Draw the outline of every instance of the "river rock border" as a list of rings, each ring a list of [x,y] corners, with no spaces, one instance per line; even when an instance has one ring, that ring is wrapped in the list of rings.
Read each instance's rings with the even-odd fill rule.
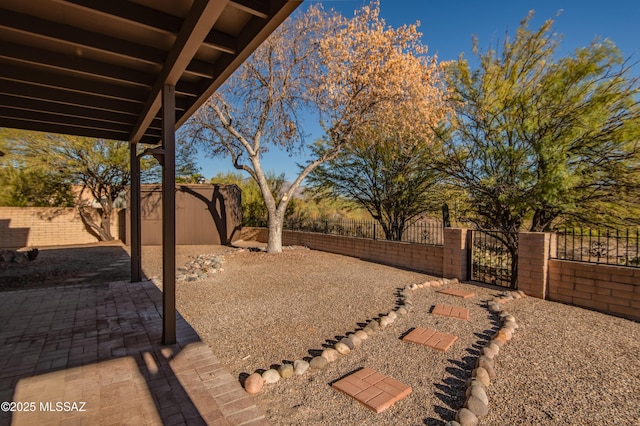
[[[419,284],[408,285],[398,292],[398,300],[395,308],[379,318],[368,321],[364,328],[345,333],[345,337],[331,347],[324,349],[321,355],[315,356],[308,362],[301,359],[295,360],[293,364],[282,364],[277,369],[271,368],[266,370],[261,374],[257,371],[249,375],[244,382],[244,389],[250,394],[260,393],[265,384],[272,384],[295,375],[304,375],[310,370],[320,370],[361,346],[363,342],[391,324],[400,316],[406,315],[414,308],[410,297],[413,290],[432,287],[436,288],[451,284],[460,284],[458,279],[439,278]],[[485,301],[485,305],[490,313],[496,315],[501,322],[501,327],[482,350],[476,362],[476,367],[467,381],[466,400],[463,408],[457,411],[455,419],[446,423],[447,426],[478,426],[480,417],[488,415],[489,402],[486,389],[496,377],[494,358],[511,339],[519,327],[514,316],[507,312],[504,307],[507,302],[526,297],[524,291],[503,291],[490,300]]]
[[[261,374],[257,371],[249,375],[244,382],[244,389],[251,394],[255,394],[261,391],[265,384],[272,384],[295,375],[304,375],[310,370],[323,370],[327,365],[336,361],[342,356],[346,356],[362,345],[363,341],[370,338],[394,322],[397,318],[407,315],[413,308],[413,303],[410,296],[412,291],[419,289],[432,287],[436,288],[451,284],[459,284],[458,279],[437,278],[418,284],[411,284],[398,291],[398,297],[396,307],[379,318],[368,321],[364,327],[353,331],[349,331],[344,334],[346,336],[329,348],[324,349],[320,355],[314,357],[308,362],[301,359],[295,360],[293,364],[282,364],[277,369],[273,368],[267,369]]]
[[[475,426],[479,424],[479,418],[488,415],[489,400],[485,389],[491,385],[491,380],[496,378],[494,359],[502,349],[512,338],[514,334],[519,327],[514,317],[504,309],[504,304],[510,301],[526,297],[524,291],[503,291],[497,296],[486,302],[486,308],[502,322],[500,329],[494,334],[486,346],[482,348],[481,353],[476,362],[476,367],[472,372],[471,378],[467,380],[466,399],[464,406],[456,414],[456,419],[445,424],[448,426]]]

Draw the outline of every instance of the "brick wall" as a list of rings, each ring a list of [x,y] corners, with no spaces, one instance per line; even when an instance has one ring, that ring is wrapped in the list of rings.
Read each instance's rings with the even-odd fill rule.
[[[640,320],[640,269],[634,268],[550,259],[549,264],[548,298],[555,301],[568,303],[601,311],[636,320]]]
[[[0,248],[40,247],[49,246],[83,244],[93,243],[99,241],[96,237],[88,232],[76,209],[72,208],[0,207]],[[120,228],[118,211],[114,211],[112,218],[112,234],[115,238],[119,237]]]
[[[291,231],[284,230],[283,235],[283,245],[302,245],[317,250],[355,257],[365,260],[414,270],[438,276],[463,279],[453,268],[449,268],[448,274],[444,274],[443,265],[466,264],[466,247],[464,242],[455,241],[455,236],[450,236],[449,242],[460,249],[451,251],[449,255],[445,256],[445,247],[406,243],[382,240],[375,240],[307,232]],[[268,232],[267,228],[258,228],[244,227],[241,234],[241,239],[263,242],[267,242]],[[455,234],[459,237],[466,236],[465,232]],[[464,259],[454,258],[460,256],[464,253]]]

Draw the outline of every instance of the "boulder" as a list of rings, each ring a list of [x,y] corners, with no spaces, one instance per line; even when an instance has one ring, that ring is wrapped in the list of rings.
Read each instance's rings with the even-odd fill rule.
[[[472,395],[465,403],[465,408],[469,409],[470,411],[478,417],[486,416],[488,413],[488,408],[486,404],[477,397]]]
[[[483,368],[487,373],[490,379],[495,379],[496,375],[494,368],[493,361],[486,357],[480,357],[478,361],[478,366],[479,368]]]
[[[494,361],[491,359],[485,356],[481,356],[477,359],[476,366],[477,367],[482,367],[485,365],[489,365],[492,369],[494,366]]]
[[[336,349],[332,348],[326,348],[328,349],[324,349],[321,355],[322,357],[326,358],[327,362],[330,363],[335,362],[339,357],[339,353]]]
[[[456,421],[462,426],[477,426],[479,421],[477,417],[473,412],[466,408],[462,408],[457,412],[456,417]]]
[[[375,320],[372,320],[368,322],[367,326],[376,331],[378,330],[380,326],[379,322]]]
[[[361,330],[359,330],[354,333],[354,336],[358,337],[361,341],[368,339],[368,335],[365,331]]]
[[[487,387],[491,384],[490,378],[488,373],[484,368],[480,367],[474,369],[471,376],[476,378],[480,381],[483,386]]]
[[[315,369],[324,369],[328,364],[328,363],[327,359],[322,356],[317,356],[313,358],[312,359],[309,364],[310,368]]]
[[[269,369],[262,373],[262,378],[266,384],[270,384],[275,383],[279,381],[281,377],[277,370],[273,369]]]
[[[362,339],[354,333],[348,337],[349,342],[350,341],[354,348],[359,348],[362,343]]]
[[[496,354],[499,353],[494,349],[498,347],[496,346],[492,347],[488,346],[484,346],[481,351],[482,355],[488,358],[493,359]]]
[[[339,342],[334,345],[335,350],[339,353],[343,355],[348,355],[350,352],[351,351],[349,347],[345,344],[341,342]]]
[[[383,329],[394,322],[394,320],[388,316],[382,316],[384,317],[380,318],[380,325]]]
[[[310,366],[308,362],[303,360],[295,360],[293,366],[294,364],[294,374],[299,376],[305,374],[307,370],[308,370]]]
[[[245,381],[244,385],[246,393],[254,394],[258,393],[263,388],[264,382],[262,376],[258,373],[252,373]]]
[[[485,390],[482,386],[478,384],[479,385],[469,387],[470,393],[468,396],[473,396],[480,399],[487,407],[489,404],[488,398]]]
[[[278,369],[279,375],[280,373],[281,378],[285,379],[290,377],[294,375],[294,366],[290,364],[282,364]]]
[[[339,342],[344,344],[351,350],[355,349],[355,345],[353,343],[349,338],[345,337],[340,340],[341,341]]]

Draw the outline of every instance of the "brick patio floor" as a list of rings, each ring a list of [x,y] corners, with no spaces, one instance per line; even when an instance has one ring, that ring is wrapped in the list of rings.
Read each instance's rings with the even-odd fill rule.
[[[13,401],[20,412],[0,412],[0,425],[134,424],[165,425],[183,424],[238,425],[268,425],[264,416],[238,382],[223,366],[187,322],[179,314],[177,326],[178,344],[167,346],[160,345],[162,294],[151,281],[139,283],[117,282],[102,284],[84,284],[0,293],[0,401]]]

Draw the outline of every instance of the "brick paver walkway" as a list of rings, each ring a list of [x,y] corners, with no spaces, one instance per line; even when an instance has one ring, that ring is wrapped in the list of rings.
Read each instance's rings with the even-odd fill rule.
[[[222,425],[241,424],[260,425],[268,423],[249,395],[242,389],[237,379],[228,372],[185,320],[178,315],[177,345],[161,346],[161,291],[149,281],[140,283],[118,282],[103,284],[72,285],[0,293],[0,401],[14,401],[13,408],[23,411],[0,412],[0,424],[27,425],[80,424],[128,424],[145,425],[204,424]]]
[[[409,342],[427,346],[439,351],[446,352],[458,338],[457,336],[441,332],[431,329],[426,329],[421,327],[417,327],[405,336],[402,340],[406,342]]]
[[[332,384],[332,387],[355,399],[368,408],[378,413],[388,408],[412,392],[412,388],[392,378],[378,372],[370,368],[364,368]]]
[[[445,290],[440,290],[439,293],[465,298],[470,298],[476,295],[475,294],[474,292],[473,292],[456,289],[443,289]]]
[[[469,319],[469,309],[467,308],[446,305],[438,304],[433,308],[432,314],[467,320]]]

